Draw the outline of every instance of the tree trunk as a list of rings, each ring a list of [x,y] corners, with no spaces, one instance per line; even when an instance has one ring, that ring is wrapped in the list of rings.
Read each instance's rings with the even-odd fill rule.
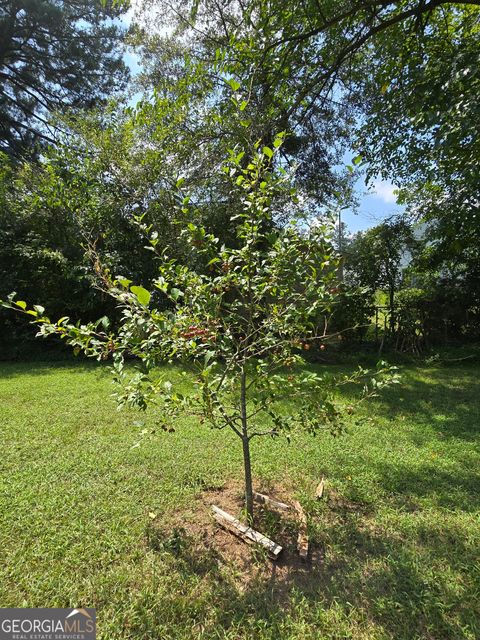
[[[248,435],[247,413],[246,400],[246,374],[245,369],[242,369],[241,380],[241,395],[240,399],[241,407],[242,433],[243,456],[244,464],[245,490],[245,503],[248,520],[252,523],[253,517],[253,492],[251,466],[250,453],[250,441]]]
[[[389,296],[390,318],[390,331],[392,340],[395,333],[395,320],[396,322],[395,315],[395,285],[392,283],[390,283],[389,290]]]
[[[244,465],[245,481],[245,503],[247,516],[250,523],[253,519],[253,492],[252,481],[251,466],[250,455],[249,442],[248,438],[242,438],[243,450]]]

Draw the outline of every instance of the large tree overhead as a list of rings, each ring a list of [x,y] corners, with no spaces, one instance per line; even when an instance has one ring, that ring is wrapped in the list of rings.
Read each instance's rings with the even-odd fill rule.
[[[440,180],[446,183],[461,175],[463,182],[478,183],[478,160],[480,152],[478,131],[479,111],[478,95],[480,84],[480,9],[471,7],[453,8],[441,7],[416,29],[401,24],[377,40],[376,47],[369,53],[370,76],[363,86],[362,97],[366,106],[366,117],[361,127],[360,144],[373,172],[396,176],[403,186]]]
[[[363,91],[366,114],[359,133],[359,144],[370,171],[392,177],[400,188],[400,198],[413,218],[428,222],[423,228],[428,244],[423,258],[424,264],[440,274],[450,273],[450,280],[465,289],[467,285],[475,299],[479,281],[478,250],[480,239],[480,185],[480,109],[478,97],[480,90],[480,11],[478,7],[463,6],[451,7],[441,6],[427,17],[417,29],[408,29],[406,24],[398,25],[379,38],[370,58],[371,75]]]
[[[89,107],[116,88],[122,87],[129,74],[121,56],[123,28],[115,21],[126,8],[123,4],[110,9],[97,0],[0,0],[0,149],[11,155],[19,155],[34,145],[36,141],[52,139],[52,132],[48,123],[49,113],[59,109]]]
[[[146,0],[143,4],[144,29],[139,32],[138,42],[143,56],[144,68],[141,78],[148,90],[184,76],[193,61],[204,66],[210,82],[203,111],[211,116],[204,135],[205,145],[222,149],[220,155],[235,141],[244,141],[247,146],[258,139],[268,147],[278,131],[289,131],[277,161],[285,166],[297,165],[296,182],[303,196],[311,198],[311,208],[327,206],[337,197],[337,192],[349,192],[349,175],[341,169],[343,155],[354,120],[348,102],[340,100],[341,88],[334,97],[329,89],[304,118],[302,92],[316,72],[310,61],[313,51],[308,42],[291,51],[278,52],[270,46],[275,44],[278,31],[286,19],[280,3],[260,2],[191,2],[160,0]],[[236,105],[237,101],[241,107],[240,116]]]
[[[392,40],[401,46],[408,40],[414,48],[413,55],[421,55],[421,45],[434,28],[433,38],[441,45],[434,25],[444,20],[457,22],[479,13],[480,0],[457,2],[442,0],[404,0],[397,2],[365,0],[228,0],[142,0],[146,37],[140,38],[145,64],[143,78],[150,81],[149,89],[166,78],[170,80],[182,75],[182,56],[208,64],[213,90],[213,100],[222,99],[231,78],[238,88],[238,99],[245,107],[243,120],[255,122],[255,136],[268,146],[275,131],[284,130],[290,132],[282,151],[284,162],[298,164],[297,176],[315,203],[327,204],[340,188],[338,166],[342,164],[345,150],[353,145],[363,155],[362,143],[353,139],[355,123],[364,122],[372,100],[372,88],[385,102],[388,98],[377,84],[380,57],[383,70],[393,64],[385,45]],[[228,117],[222,121],[221,141],[225,140],[234,128],[234,120]],[[409,53],[400,58],[403,66]],[[238,139],[238,131],[232,137]]]

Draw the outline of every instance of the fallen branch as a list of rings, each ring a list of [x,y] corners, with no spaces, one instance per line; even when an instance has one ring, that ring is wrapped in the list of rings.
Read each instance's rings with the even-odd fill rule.
[[[475,358],[475,354],[471,354],[463,357],[458,358],[446,359],[441,359],[440,362],[444,364],[449,364],[461,362],[472,358]]]
[[[306,561],[308,557],[308,551],[309,543],[307,529],[307,519],[303,509],[298,501],[294,501],[293,505],[298,515],[299,523],[300,523],[298,536],[297,541],[297,549],[302,560]]]
[[[283,548],[265,536],[242,523],[231,515],[212,504],[211,508],[214,516],[217,522],[226,529],[246,542],[250,544],[256,543],[262,545],[268,552],[269,556],[273,559],[277,559]]]
[[[272,507],[270,508],[278,509],[282,511],[291,511],[292,507],[289,505],[279,501],[273,499],[266,495],[253,491],[253,497],[256,502]]]

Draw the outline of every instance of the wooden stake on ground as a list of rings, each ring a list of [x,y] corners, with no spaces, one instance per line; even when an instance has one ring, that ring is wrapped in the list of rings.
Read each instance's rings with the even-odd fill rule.
[[[303,509],[298,501],[294,501],[293,505],[298,515],[299,523],[300,523],[298,536],[297,541],[297,549],[302,560],[306,561],[308,557],[308,551],[309,543],[307,529],[307,519]]]
[[[236,535],[249,544],[256,543],[261,545],[267,549],[269,556],[273,559],[277,559],[283,548],[262,534],[245,525],[228,513],[213,504],[211,508],[216,521],[227,530]]]
[[[256,502],[269,506],[272,508],[278,509],[282,511],[291,511],[292,507],[289,505],[271,498],[265,495],[254,491],[253,493],[253,497]]]
[[[324,492],[325,485],[325,481],[323,477],[322,478],[315,491],[315,498],[318,500],[322,499]]]

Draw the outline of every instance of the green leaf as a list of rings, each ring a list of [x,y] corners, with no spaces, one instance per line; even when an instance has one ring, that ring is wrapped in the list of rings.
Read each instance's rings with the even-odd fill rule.
[[[211,350],[210,350],[205,353],[205,359],[204,361],[206,367],[215,355],[215,352]]]
[[[136,296],[140,304],[147,306],[148,305],[151,298],[151,294],[144,288],[139,286],[132,286],[130,289],[132,293]]]
[[[45,308],[43,306],[39,305],[34,305],[34,308],[37,313],[41,315],[43,315],[45,311]]]
[[[108,329],[108,328],[110,324],[109,318],[107,316],[103,316],[103,317],[99,319],[98,324],[104,327],[104,329]]]
[[[268,157],[268,158],[272,158],[274,154],[272,150],[272,149],[268,148],[270,147],[264,146],[262,150],[264,155]]]
[[[28,304],[24,301],[20,300],[19,301],[15,301],[15,303],[16,305],[24,310],[26,309],[27,305]]]
[[[183,295],[182,291],[176,288],[172,288],[170,291],[170,297],[174,300],[176,301],[181,295]]]
[[[360,154],[355,157],[354,157],[352,161],[355,166],[359,165],[362,161],[362,156]]]
[[[240,83],[234,79],[230,79],[228,82],[233,91],[237,91],[240,87]]]

